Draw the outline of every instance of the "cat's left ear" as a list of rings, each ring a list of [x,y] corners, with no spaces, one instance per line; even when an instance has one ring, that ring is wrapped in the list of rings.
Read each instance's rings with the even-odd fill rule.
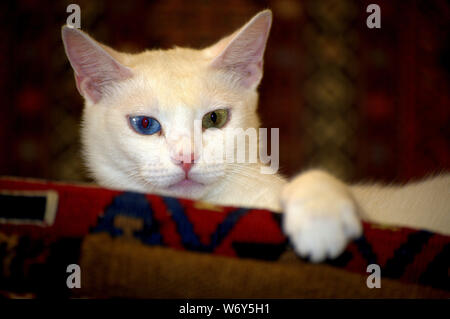
[[[269,10],[264,10],[253,17],[247,24],[231,35],[221,40],[217,43],[209,48],[205,49],[205,54],[213,59],[211,65],[212,68],[221,69],[232,72],[238,76],[242,85],[247,88],[256,88],[262,77],[263,57],[272,22],[272,12]]]

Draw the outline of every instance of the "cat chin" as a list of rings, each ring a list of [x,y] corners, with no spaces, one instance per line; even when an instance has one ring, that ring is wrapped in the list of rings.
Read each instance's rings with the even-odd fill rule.
[[[192,180],[187,180],[185,179],[162,190],[169,196],[180,197],[192,199],[197,199],[201,197],[205,194],[206,189],[206,185]]]

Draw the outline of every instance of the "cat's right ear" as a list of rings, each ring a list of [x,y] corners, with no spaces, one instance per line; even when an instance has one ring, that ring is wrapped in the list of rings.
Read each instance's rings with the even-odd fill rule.
[[[116,82],[130,78],[133,74],[131,70],[116,60],[111,54],[107,52],[107,47],[99,44],[85,33],[75,28],[67,26],[62,26],[62,38],[66,54],[75,73],[76,84],[80,94],[97,104],[101,99],[103,95],[107,93],[108,87]]]

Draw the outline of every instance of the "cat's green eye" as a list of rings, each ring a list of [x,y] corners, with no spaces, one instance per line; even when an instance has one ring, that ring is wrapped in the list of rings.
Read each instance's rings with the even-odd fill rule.
[[[226,109],[219,109],[208,113],[204,115],[202,121],[202,125],[203,129],[214,128],[219,128],[223,127],[226,123],[228,119],[228,110]]]

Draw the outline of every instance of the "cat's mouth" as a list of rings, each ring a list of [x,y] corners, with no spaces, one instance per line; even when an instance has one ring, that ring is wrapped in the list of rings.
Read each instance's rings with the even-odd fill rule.
[[[197,182],[191,179],[186,178],[168,187],[169,190],[179,190],[177,191],[184,190],[188,190],[194,188],[198,188],[204,186],[204,184]]]
[[[206,189],[206,185],[188,178],[186,178],[176,183],[171,185],[166,188],[167,194],[169,196],[179,197],[193,199],[199,199],[204,193]]]

